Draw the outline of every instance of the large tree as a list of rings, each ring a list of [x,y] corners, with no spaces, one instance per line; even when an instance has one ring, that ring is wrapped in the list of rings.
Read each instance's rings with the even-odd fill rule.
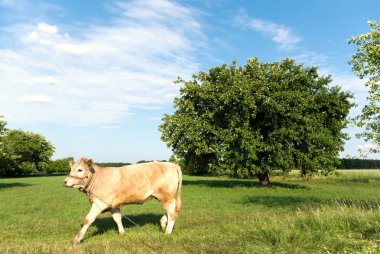
[[[0,168],[0,175],[13,176],[46,171],[50,159],[54,152],[54,145],[44,137],[44,136],[30,132],[26,132],[21,130],[7,130],[2,137],[2,142],[0,145],[0,151],[3,157],[4,163],[3,167]]]
[[[357,45],[356,52],[349,63],[350,63],[355,74],[361,78],[368,78],[366,85],[369,89],[369,94],[367,98],[368,104],[363,107],[361,115],[358,118],[358,126],[365,127],[365,131],[358,136],[363,137],[368,141],[371,141],[378,147],[380,143],[380,71],[380,24],[374,21],[368,21],[371,30],[368,33],[354,36],[347,42]],[[378,148],[372,150],[372,152],[379,152]]]
[[[349,101],[351,94],[340,91],[339,87],[329,86],[331,79],[327,76],[319,76],[316,67],[304,67],[289,59],[272,63],[261,63],[256,59],[248,59],[246,66],[237,66],[234,61],[230,66],[222,65],[210,69],[208,73],[200,72],[187,82],[179,78],[176,82],[182,84],[179,97],[174,100],[175,112],[171,115],[165,114],[159,127],[162,134],[162,138],[178,157],[184,159],[190,172],[201,173],[206,170],[238,177],[251,177],[255,175],[259,178],[262,185],[269,185],[269,174],[274,170],[289,171],[293,169],[300,169],[303,175],[321,172],[326,174],[334,169],[338,163],[338,154],[343,149],[344,141],[348,136],[341,131],[347,124],[346,118],[352,105]]]

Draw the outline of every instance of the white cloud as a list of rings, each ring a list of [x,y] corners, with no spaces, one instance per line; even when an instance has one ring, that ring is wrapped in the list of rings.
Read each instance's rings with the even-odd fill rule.
[[[364,158],[369,158],[369,156],[374,154],[379,148],[378,146],[374,144],[366,143],[367,144],[362,144],[358,146],[357,145],[357,150],[359,155]]]
[[[173,95],[178,94],[178,87],[171,83],[179,75],[186,78],[199,69],[195,59],[196,51],[205,44],[205,38],[192,10],[171,1],[136,1],[125,3],[118,3],[114,21],[111,25],[81,27],[82,34],[68,33],[61,25],[42,22],[35,24],[19,24],[6,29],[8,37],[14,39],[15,48],[0,49],[0,78],[1,82],[0,107],[7,120],[15,122],[54,122],[72,125],[113,125],[131,115],[133,108],[154,107],[172,102]]]
[[[54,84],[58,82],[58,81],[55,77],[51,76],[37,76],[39,77],[35,77],[32,81],[33,83],[37,85],[40,84]]]
[[[50,34],[57,34],[58,30],[58,27],[56,26],[47,24],[42,22],[37,25],[39,31]]]
[[[323,54],[316,53],[311,51],[303,51],[299,53],[298,54],[291,57],[293,59],[298,63],[302,63],[306,65],[307,66],[315,66],[322,67],[326,69],[326,67],[328,64],[329,57],[327,55]]]
[[[39,102],[43,103],[52,102],[54,99],[54,97],[45,95],[34,94],[36,95],[25,95],[20,98],[21,101],[28,102]]]
[[[272,41],[279,45],[280,49],[284,50],[288,50],[292,49],[301,41],[301,37],[294,34],[292,30],[288,27],[284,25],[251,17],[250,17],[242,10],[239,15],[235,17],[235,21],[237,25],[242,26],[245,28],[251,29],[259,33],[265,37],[269,37]]]
[[[32,43],[55,46],[54,45],[59,41],[65,39],[60,35],[58,33],[58,27],[44,23],[40,23],[35,27],[30,26],[25,26],[25,28],[19,28],[20,30],[25,29],[35,29],[32,31],[26,36],[25,41],[27,43]]]
[[[368,151],[374,149],[375,149],[378,147],[374,144],[364,144],[360,145],[356,148],[364,151]]]
[[[92,49],[90,46],[83,44],[77,44],[63,43],[61,44],[57,44],[56,46],[56,50],[61,52],[63,53],[67,53],[77,55],[81,55],[89,53],[91,53]]]
[[[324,54],[320,54],[310,51],[304,51],[296,55],[290,57],[299,64],[303,64],[306,66],[318,66],[318,73],[321,75],[331,75],[332,79],[333,79],[332,84],[342,86],[342,90],[349,91],[360,97],[368,93],[368,89],[365,85],[367,79],[361,79],[356,76],[350,71],[345,71],[337,68],[330,63],[330,59],[328,55]]]

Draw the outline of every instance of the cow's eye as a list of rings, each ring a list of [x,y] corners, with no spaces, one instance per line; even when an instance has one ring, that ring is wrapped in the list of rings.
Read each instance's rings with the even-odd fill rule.
[[[78,172],[82,172],[82,169],[78,169]]]

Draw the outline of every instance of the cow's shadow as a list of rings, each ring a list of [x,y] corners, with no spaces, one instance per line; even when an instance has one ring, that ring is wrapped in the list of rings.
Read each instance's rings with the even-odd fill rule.
[[[126,229],[136,227],[140,227],[149,224],[157,226],[157,229],[160,229],[160,220],[162,216],[162,214],[158,214],[146,213],[148,214],[128,215],[123,215],[122,219],[122,223],[125,230]],[[111,215],[111,214],[108,215],[110,216],[97,218],[92,225],[96,227],[98,229],[92,234],[95,235],[99,235],[111,230],[118,232],[117,226]]]
[[[12,182],[14,183],[0,183],[0,189],[10,188],[19,187],[25,187],[32,186],[32,184],[26,183]]]

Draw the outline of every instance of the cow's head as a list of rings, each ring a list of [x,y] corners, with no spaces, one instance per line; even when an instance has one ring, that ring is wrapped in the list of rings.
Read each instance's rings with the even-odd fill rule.
[[[69,165],[70,165],[71,170],[69,176],[64,180],[64,184],[62,184],[66,187],[79,188],[84,188],[88,182],[89,181],[89,177],[95,172],[93,167],[93,163],[92,159],[81,158],[75,163],[74,161],[70,161]]]

